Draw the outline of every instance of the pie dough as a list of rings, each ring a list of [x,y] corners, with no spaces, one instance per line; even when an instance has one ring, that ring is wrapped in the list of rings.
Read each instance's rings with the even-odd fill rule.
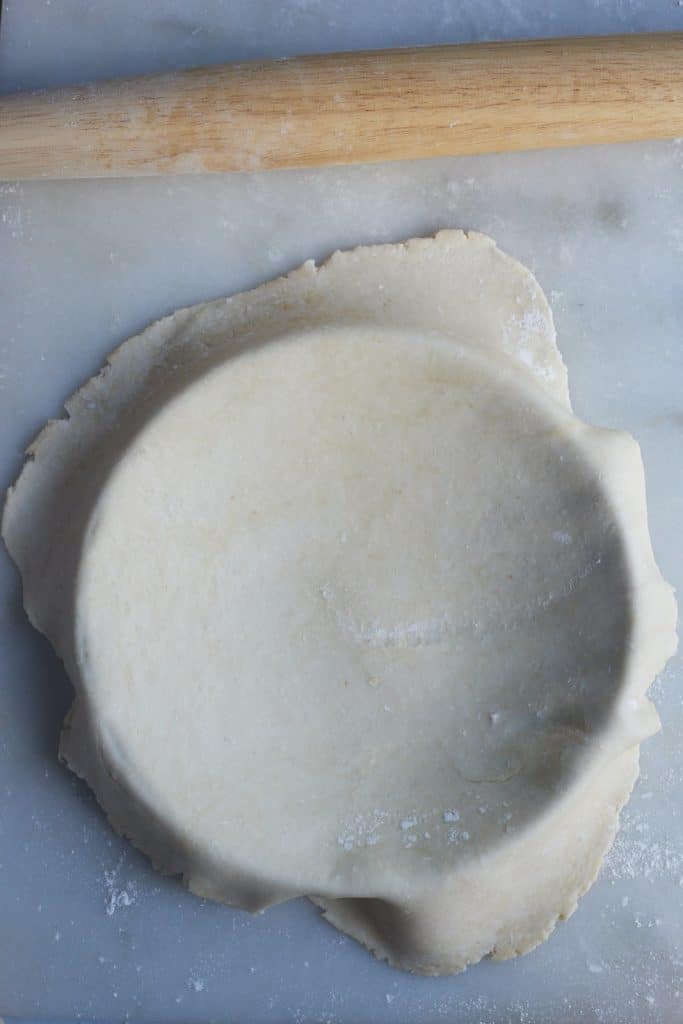
[[[482,235],[445,230],[433,238],[337,253],[319,269],[312,263],[250,292],[179,311],[117,348],[100,373],[66,402],[67,416],[41,432],[6,503],[2,534],[23,578],[26,611],[65,662],[77,695],[61,736],[60,756],[91,785],[114,827],[199,895],[256,911],[301,894],[310,894],[332,923],[399,967],[431,975],[457,971],[489,954],[502,959],[531,949],[571,912],[595,877],[637,774],[639,743],[659,727],[645,690],[676,648],[674,597],[655,565],[648,535],[643,474],[637,443],[627,434],[589,427],[573,416],[548,304],[532,275]]]

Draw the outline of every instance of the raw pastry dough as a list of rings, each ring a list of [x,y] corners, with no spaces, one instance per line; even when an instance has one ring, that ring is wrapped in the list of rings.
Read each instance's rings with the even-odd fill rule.
[[[549,308],[533,276],[483,236],[449,231],[433,238],[336,254],[319,269],[313,263],[251,292],[177,312],[118,348],[100,373],[67,402],[69,419],[50,424],[38,438],[5,507],[3,534],[23,577],[27,613],[64,660],[77,694],[61,739],[61,757],[90,783],[115,827],[199,895],[255,910],[303,893],[313,896],[331,922],[398,966],[425,973],[454,972],[490,953],[501,959],[531,949],[573,910],[596,875],[638,771],[638,743],[659,727],[644,691],[675,648],[675,603],[655,564],[648,536],[642,467],[637,444],[625,434],[588,427],[573,417]]]

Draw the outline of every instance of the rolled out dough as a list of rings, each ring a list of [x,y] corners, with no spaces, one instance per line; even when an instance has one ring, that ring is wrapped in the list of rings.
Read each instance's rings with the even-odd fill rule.
[[[549,307],[532,275],[483,236],[446,230],[433,238],[337,253],[319,269],[312,263],[249,293],[180,311],[125,343],[66,406],[70,418],[49,424],[38,438],[5,507],[3,534],[22,575],[27,613],[63,658],[77,693],[61,739],[61,757],[92,786],[114,827],[199,895],[257,911],[303,892],[321,905],[328,920],[401,968],[432,974],[456,971],[490,953],[499,959],[529,950],[567,916],[595,877],[637,773],[639,743],[659,726],[645,690],[675,648],[675,603],[655,564],[648,536],[643,475],[637,444],[627,435],[586,426],[572,414]]]

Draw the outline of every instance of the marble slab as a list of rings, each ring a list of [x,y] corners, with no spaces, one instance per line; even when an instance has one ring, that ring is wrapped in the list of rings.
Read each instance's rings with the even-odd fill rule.
[[[425,234],[450,225],[485,231],[535,271],[551,301],[577,413],[591,422],[628,429],[643,446],[654,548],[665,577],[683,590],[683,143],[672,142],[283,173],[147,180],[0,184],[0,485],[8,486],[19,469],[23,448],[46,419],[60,415],[64,399],[120,341],[174,308],[250,287],[311,257],[321,260],[336,248]],[[643,749],[643,772],[606,868],[573,917],[533,954],[505,964],[484,963],[455,978],[423,980],[394,971],[330,928],[304,899],[255,916],[200,901],[152,871],[145,859],[112,833],[87,789],[55,761],[59,723],[70,701],[70,685],[48,645],[29,626],[21,610],[18,578],[3,550],[0,554],[0,1012],[23,1017],[153,1021],[352,1024],[375,1022],[640,1022],[664,1024],[683,1018],[683,713],[681,660],[675,659],[652,690],[664,727]],[[363,0],[157,0],[5,0],[0,35],[0,91],[223,60],[335,49],[555,34],[682,29],[683,7],[673,0],[556,0]]]

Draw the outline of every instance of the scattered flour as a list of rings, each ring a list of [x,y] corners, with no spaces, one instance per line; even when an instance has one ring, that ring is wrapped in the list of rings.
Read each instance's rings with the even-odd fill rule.
[[[456,828],[454,824],[460,822],[460,812],[454,809],[441,810],[433,808],[428,813],[422,814],[412,811],[400,817],[385,810],[376,810],[370,813],[356,815],[341,831],[337,837],[337,844],[347,852],[377,845],[382,838],[381,833],[382,826],[389,823],[393,829],[398,829],[402,845],[408,849],[416,845],[420,840],[429,841],[444,831],[446,840],[450,843],[463,842],[470,840],[470,833],[460,827]],[[478,808],[480,814],[486,814],[490,808],[482,803]],[[436,823],[440,819],[449,827],[443,831]],[[435,833],[428,829],[435,827]],[[504,820],[512,816],[508,814]]]
[[[605,861],[605,875],[613,880],[642,878],[655,880],[667,877],[677,881],[683,878],[683,850],[673,843],[653,840],[647,823],[627,813],[622,816],[622,824],[614,843]]]
[[[379,840],[378,829],[391,817],[388,811],[376,810],[369,814],[358,814],[342,831],[337,838],[337,842],[345,851],[376,845]]]
[[[549,328],[548,319],[545,313],[535,306],[520,316],[513,314],[508,320],[504,328],[504,343],[510,354],[514,356],[537,376],[549,382],[555,379],[556,374],[552,367],[543,365],[538,362],[534,344],[535,339],[540,335],[548,334]]]
[[[137,901],[137,889],[133,881],[129,881],[120,888],[118,884],[119,875],[126,855],[122,854],[116,866],[111,870],[104,870],[105,892],[105,908],[108,916],[113,916],[118,909],[131,906]]]
[[[452,631],[452,625],[445,613],[437,617],[411,622],[388,624],[375,620],[368,622],[358,622],[340,607],[332,586],[327,584],[320,588],[320,593],[325,603],[332,611],[341,629],[351,635],[355,641],[370,647],[397,648],[414,648],[442,643],[448,639]]]

